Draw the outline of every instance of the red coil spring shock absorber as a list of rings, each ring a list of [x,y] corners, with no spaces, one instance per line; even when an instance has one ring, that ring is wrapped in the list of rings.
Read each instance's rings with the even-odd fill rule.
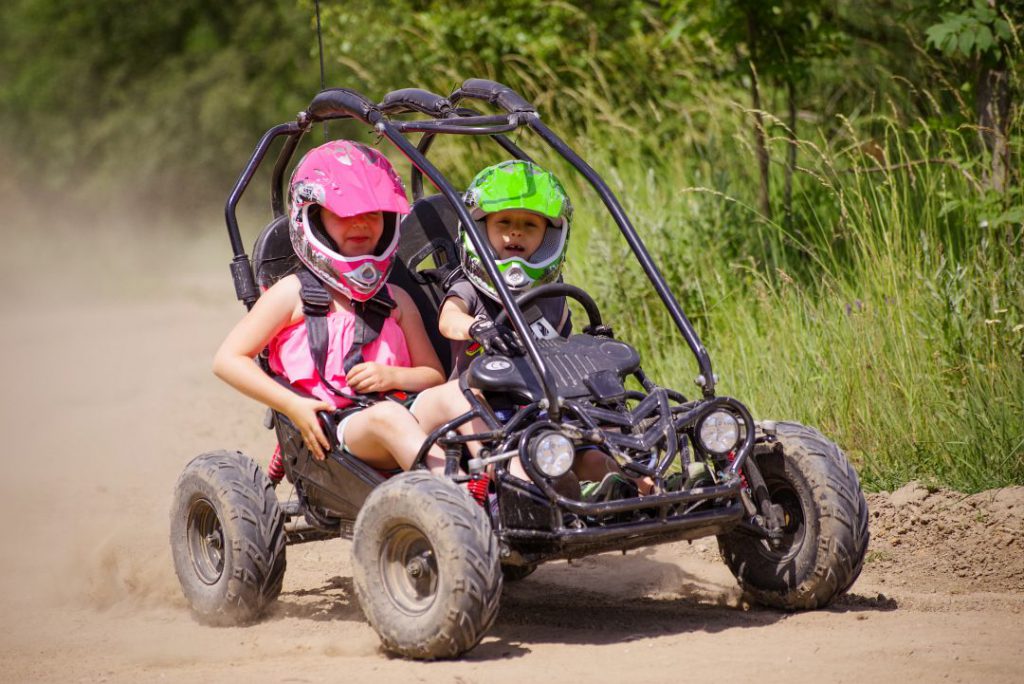
[[[280,449],[280,445],[277,445],[267,468],[267,473],[273,485],[279,484],[285,475],[283,463],[283,458]]]
[[[477,503],[482,507],[486,507],[489,485],[489,478],[487,474],[481,473],[465,483],[470,494]]]
[[[750,490],[750,486],[744,473],[741,469],[739,474],[740,474],[742,486],[745,489]],[[736,450],[734,449],[728,453],[727,458],[728,462],[731,463],[735,460],[736,454]]]

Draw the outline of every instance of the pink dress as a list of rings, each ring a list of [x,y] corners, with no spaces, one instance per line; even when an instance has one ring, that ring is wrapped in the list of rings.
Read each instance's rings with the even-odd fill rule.
[[[335,394],[325,386],[318,376],[309,348],[307,330],[304,319],[280,331],[269,343],[269,364],[273,372],[286,378],[293,387],[331,403],[340,409],[350,406],[352,402]],[[352,344],[354,334],[355,316],[352,311],[341,309],[328,313],[328,349],[324,376],[339,391],[355,394],[347,385],[343,361]],[[404,335],[393,314],[386,320],[378,338],[364,347],[362,354],[364,361],[399,367],[411,367],[411,359]]]

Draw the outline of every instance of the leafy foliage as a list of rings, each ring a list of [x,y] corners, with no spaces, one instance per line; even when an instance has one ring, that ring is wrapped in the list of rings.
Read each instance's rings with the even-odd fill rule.
[[[926,30],[928,43],[950,57],[984,58],[997,59],[1002,53],[1005,45],[1011,41],[1013,35],[1009,21],[991,4],[985,0],[975,0],[972,4],[957,12],[944,12],[940,17],[940,21]]]
[[[756,51],[758,66],[764,77],[780,82],[806,80],[815,59],[837,56],[845,49],[848,41],[837,25],[829,20],[829,4],[816,0],[788,0],[769,2],[754,0],[724,0],[713,4],[713,8],[708,14],[705,24],[710,33],[728,49],[745,48],[748,58]],[[679,11],[691,15],[694,3],[682,3]]]
[[[237,0],[217,3],[188,0],[177,2],[113,0],[109,2],[14,0],[3,8],[0,41],[0,116],[3,134],[0,144],[27,168],[46,170],[40,181],[82,193],[98,192],[118,182],[144,187],[151,200],[163,197],[172,203],[183,192],[209,197],[205,189],[211,178],[227,178],[236,172],[237,162],[253,144],[254,132],[304,105],[317,83],[313,66],[308,13],[298,11],[292,2],[248,3]]]
[[[724,391],[750,402],[760,416],[797,419],[820,427],[850,451],[870,486],[890,486],[916,476],[967,489],[1024,482],[1024,199],[1019,174],[998,192],[984,183],[991,154],[980,133],[972,95],[982,69],[1002,60],[1013,105],[1004,120],[1012,169],[1019,169],[1024,137],[1020,97],[1020,2],[777,0],[570,2],[411,0],[322,0],[327,85],[354,87],[377,99],[392,89],[415,86],[446,94],[469,75],[504,81],[536,103],[546,121],[600,171],[620,200],[712,354]],[[189,225],[219,222],[217,212],[196,209],[221,202],[258,136],[271,125],[291,119],[319,87],[312,0],[138,2],[69,0],[10,0],[0,5],[0,155],[7,171],[0,187],[33,193],[57,187],[123,211],[129,197],[187,207]],[[683,388],[694,374],[693,360],[592,190],[525,134],[518,142],[564,179],[577,209],[567,277],[591,290],[620,334],[639,346],[654,377]],[[767,145],[774,160],[795,144],[800,156],[793,178],[791,219],[780,225],[754,210],[758,182],[747,96],[751,42],[758,53]],[[485,141],[465,144],[439,142],[431,155],[459,183],[502,154]],[[784,111],[789,81],[798,84],[800,135],[794,142],[775,112]],[[772,165],[774,202],[780,201],[782,164]],[[358,126],[337,124],[334,135],[365,135]]]

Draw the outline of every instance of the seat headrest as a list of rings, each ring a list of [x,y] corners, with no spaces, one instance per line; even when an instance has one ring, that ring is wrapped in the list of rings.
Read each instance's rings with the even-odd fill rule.
[[[283,277],[300,269],[302,265],[294,251],[290,238],[288,217],[285,215],[274,219],[261,233],[254,245],[252,253],[252,265],[257,284],[261,291],[264,291]]]
[[[403,220],[401,226],[401,237],[398,252],[404,262],[414,267],[416,257],[427,244],[445,241],[453,245],[457,244],[459,220],[455,210],[443,195],[433,195],[416,201],[412,206],[410,212]]]

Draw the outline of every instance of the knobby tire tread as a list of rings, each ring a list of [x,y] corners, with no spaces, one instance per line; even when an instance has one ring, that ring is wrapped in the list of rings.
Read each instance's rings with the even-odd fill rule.
[[[213,625],[233,625],[249,623],[257,619],[280,594],[286,567],[284,518],[271,482],[252,459],[237,451],[216,451],[199,456],[190,462],[178,480],[172,516],[187,515],[189,503],[198,494],[211,494],[230,553],[225,556],[224,574],[212,590],[200,586],[201,596],[194,591],[198,580],[191,571],[187,549],[180,548],[185,521],[172,519],[172,550],[175,557],[175,568],[187,598],[201,621]]]
[[[784,588],[773,588],[765,585],[778,581],[778,577],[760,577],[755,557],[758,540],[736,533],[719,536],[719,544],[723,557],[747,595],[756,603],[786,610],[814,609],[826,606],[838,595],[849,589],[861,572],[869,539],[867,504],[854,469],[837,446],[815,430],[799,424],[778,422],[775,426],[775,436],[782,449],[782,456],[806,481],[812,501],[812,509],[816,514],[816,527],[806,520],[804,544],[814,544],[816,548],[812,558],[800,558],[795,573],[797,579]],[[771,469],[771,449],[754,451],[764,476],[765,465]],[[812,538],[813,528],[817,529],[817,538]]]
[[[365,614],[377,632],[385,649],[409,658],[424,659],[454,658],[473,648],[492,625],[498,612],[503,577],[498,562],[498,543],[485,513],[465,490],[448,481],[424,472],[410,472],[397,476],[380,486],[367,500],[357,520],[353,549],[356,593]],[[451,590],[449,596],[441,595],[441,586],[435,600],[441,604],[422,619],[398,615],[378,586],[380,579],[374,575],[381,541],[380,537],[388,528],[389,520],[395,523],[410,523],[425,532],[437,553],[446,547],[460,550],[450,559],[438,558],[439,571],[449,575],[449,580],[441,582]]]

